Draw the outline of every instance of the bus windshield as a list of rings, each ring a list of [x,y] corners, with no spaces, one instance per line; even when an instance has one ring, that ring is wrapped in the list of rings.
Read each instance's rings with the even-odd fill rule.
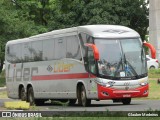
[[[138,78],[142,77],[147,76],[147,67],[145,58],[145,54],[139,38],[133,38],[131,39],[95,39],[95,44],[97,47],[99,51],[100,58],[98,62],[98,67],[99,75],[102,77],[111,77],[115,79],[117,78],[122,79],[127,78],[129,79]]]

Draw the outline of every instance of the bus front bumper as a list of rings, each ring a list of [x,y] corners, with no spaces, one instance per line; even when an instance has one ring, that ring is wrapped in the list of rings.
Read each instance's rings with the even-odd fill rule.
[[[148,84],[144,86],[139,87],[135,89],[129,90],[131,89],[127,90],[122,90],[114,89],[110,87],[105,87],[98,84],[98,99],[100,100],[111,99],[115,99],[128,98],[143,97],[147,97],[149,92],[148,93],[149,86]]]

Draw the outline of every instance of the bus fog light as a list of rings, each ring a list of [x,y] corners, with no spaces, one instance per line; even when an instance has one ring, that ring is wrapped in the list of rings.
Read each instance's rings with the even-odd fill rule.
[[[147,94],[148,92],[148,90],[145,90],[143,94]]]
[[[110,96],[109,95],[108,93],[103,91],[102,94],[106,96]]]

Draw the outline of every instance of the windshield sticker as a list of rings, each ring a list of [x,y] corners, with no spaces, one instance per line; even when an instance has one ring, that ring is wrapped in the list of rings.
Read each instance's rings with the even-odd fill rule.
[[[125,77],[125,72],[120,72],[120,76],[123,77]]]

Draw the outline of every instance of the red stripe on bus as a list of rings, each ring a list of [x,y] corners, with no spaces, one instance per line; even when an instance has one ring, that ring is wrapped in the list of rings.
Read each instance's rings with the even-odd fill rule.
[[[89,78],[89,74],[87,73],[76,73],[74,74],[61,74],[47,75],[33,76],[32,75],[32,80],[54,80],[67,79],[71,79],[84,78]]]

